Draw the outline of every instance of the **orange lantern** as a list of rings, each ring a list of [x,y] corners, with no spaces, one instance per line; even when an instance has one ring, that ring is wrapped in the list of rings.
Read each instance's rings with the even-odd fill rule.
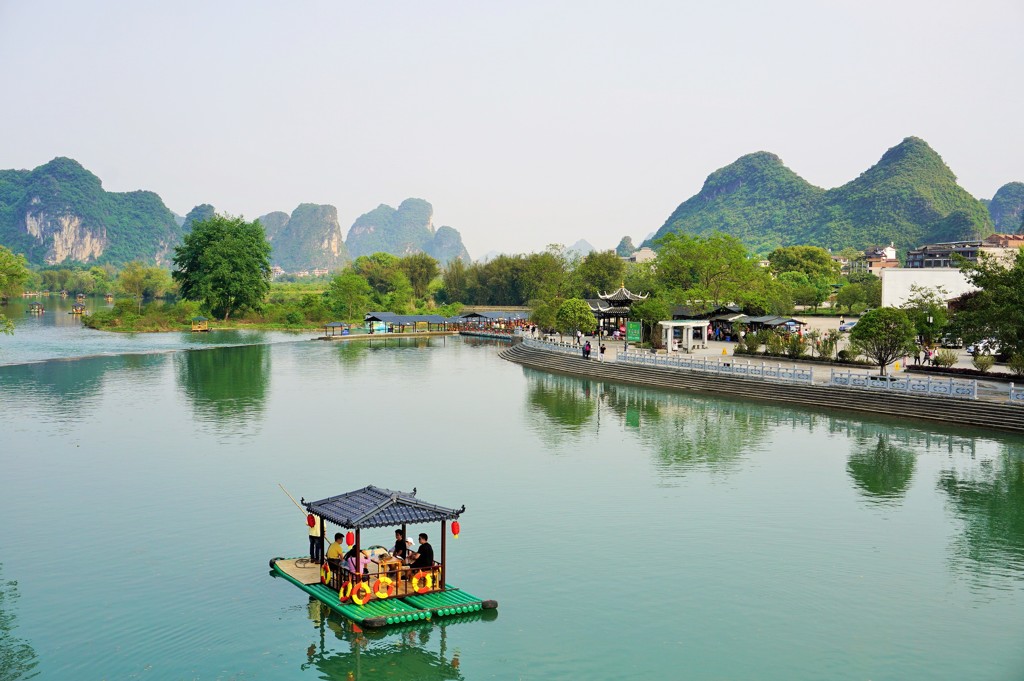
[[[456,520],[451,523],[451,528],[454,538],[458,538],[460,531],[460,524],[458,520]]]

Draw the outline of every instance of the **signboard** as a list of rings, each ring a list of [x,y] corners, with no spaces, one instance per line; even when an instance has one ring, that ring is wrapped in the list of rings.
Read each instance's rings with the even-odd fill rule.
[[[638,343],[641,342],[641,322],[637,321],[628,321],[626,325],[626,338],[627,342],[634,342]]]

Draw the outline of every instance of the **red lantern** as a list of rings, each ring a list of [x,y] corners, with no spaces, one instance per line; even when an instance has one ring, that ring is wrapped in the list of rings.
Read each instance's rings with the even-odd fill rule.
[[[460,531],[460,524],[458,520],[456,520],[451,523],[451,528],[454,538],[458,538]]]
[[[348,531],[346,535],[346,541],[347,545],[351,546],[354,545],[354,535],[352,531]]]
[[[312,514],[308,514],[306,519],[307,525],[311,528],[313,528],[316,524],[316,519],[314,515]]]

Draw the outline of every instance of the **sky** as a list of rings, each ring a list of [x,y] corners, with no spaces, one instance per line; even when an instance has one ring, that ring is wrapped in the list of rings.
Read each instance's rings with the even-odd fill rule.
[[[748,152],[770,150],[810,183],[830,188],[852,180],[908,135],[922,137],[941,155],[969,193],[987,199],[1005,182],[1024,179],[1024,3],[1019,0],[926,1],[870,0],[670,2],[566,2],[261,1],[0,1],[0,168],[34,168],[57,156],[72,156],[99,177],[108,191],[153,190],[179,215],[201,202],[247,219],[307,202],[335,205],[345,234],[355,218],[382,203],[395,206],[408,196],[426,199],[434,205],[434,223],[459,229],[471,254],[532,251],[584,238],[598,248],[613,248],[624,234],[638,241],[661,226],[677,205],[699,191],[707,175]]]

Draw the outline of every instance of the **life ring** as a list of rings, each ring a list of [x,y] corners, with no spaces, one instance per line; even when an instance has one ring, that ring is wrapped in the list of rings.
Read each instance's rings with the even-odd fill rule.
[[[385,575],[375,581],[372,591],[377,598],[382,600],[392,596],[395,590],[394,584],[394,580]]]
[[[330,581],[331,575],[331,571],[328,564],[325,560],[321,566],[321,583],[326,584]]]
[[[357,605],[361,606],[368,602],[373,594],[373,590],[367,582],[360,582],[359,585],[353,588],[351,594],[352,601]]]
[[[433,583],[433,578],[432,574],[422,571],[420,571],[414,575],[411,585],[413,590],[418,594],[423,594],[432,589]],[[421,586],[420,582],[422,580],[426,583]]]
[[[339,590],[339,601],[342,603],[346,603],[351,599],[353,591],[352,585],[350,581],[345,581],[341,586]]]

